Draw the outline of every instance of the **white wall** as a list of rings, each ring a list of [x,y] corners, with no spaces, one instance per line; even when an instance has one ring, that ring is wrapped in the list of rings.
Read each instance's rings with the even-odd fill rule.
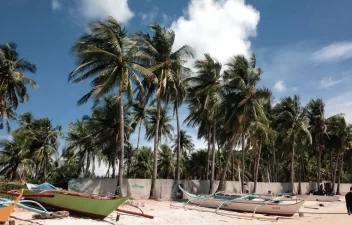
[[[114,193],[116,188],[117,179],[112,179],[104,178],[100,179],[96,178],[97,179],[78,179],[70,180],[69,185],[69,190],[84,193],[89,193],[99,195],[105,195],[109,193]],[[150,193],[151,179],[124,179],[123,191],[124,193],[130,195],[135,199],[148,198]],[[156,189],[158,198],[163,199],[170,199],[177,198],[178,191],[176,180],[168,179],[158,179],[156,183]],[[209,186],[209,181],[201,180],[181,180],[180,183],[187,191],[197,194],[208,194]],[[266,194],[270,190],[274,193],[287,193],[290,188],[290,183],[267,183],[257,182],[257,194]],[[226,181],[225,187],[226,191],[237,193],[240,193],[241,189],[241,184],[237,181]],[[316,187],[314,182],[309,183],[301,183],[302,193],[303,194],[307,193]],[[341,194],[344,194],[348,192],[352,184],[341,184],[340,189]],[[253,189],[254,182],[248,182],[247,184],[250,191]],[[213,192],[218,188],[219,181],[215,181]],[[298,183],[295,183],[295,193],[297,193]]]

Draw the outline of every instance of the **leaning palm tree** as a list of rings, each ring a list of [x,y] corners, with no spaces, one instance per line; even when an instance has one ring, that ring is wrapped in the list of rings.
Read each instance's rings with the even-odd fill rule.
[[[211,169],[210,188],[209,192],[212,192],[215,175],[215,156],[216,136],[217,122],[219,122],[219,105],[221,97],[220,96],[222,87],[221,80],[221,74],[222,64],[218,62],[208,54],[204,54],[205,58],[204,60],[197,60],[195,63],[195,67],[197,70],[197,76],[190,77],[186,80],[189,84],[189,99],[190,104],[196,104],[201,106],[195,107],[191,105],[191,109],[201,110],[201,112],[190,111],[192,112],[186,119],[186,121],[193,122],[193,124],[197,124],[204,123],[208,124],[209,131],[207,136],[208,142],[208,149],[210,150],[210,146],[212,143],[212,150],[211,159],[212,157]],[[210,151],[207,155],[210,156]],[[207,165],[207,170],[209,167]]]
[[[186,62],[183,60],[187,57],[193,57],[193,51],[190,47],[186,45],[173,52],[173,48],[175,37],[174,31],[163,28],[157,24],[152,24],[150,27],[153,33],[152,37],[148,34],[137,34],[134,38],[140,42],[140,50],[146,55],[148,55],[149,59],[148,63],[157,78],[152,81],[146,79],[145,84],[149,92],[148,97],[156,91],[156,100],[157,104],[156,109],[156,132],[154,140],[154,160],[152,181],[151,183],[150,198],[156,198],[156,188],[155,184],[157,175],[157,160],[159,140],[159,127],[161,107],[161,102],[167,89],[167,85],[173,82],[177,77],[177,73],[181,72],[183,74],[190,70],[182,65]]]
[[[0,45],[0,114],[2,118],[6,119],[12,119],[13,116],[8,114],[9,108],[16,109],[19,103],[24,103],[28,100],[27,85],[29,85],[34,88],[38,86],[34,80],[25,77],[24,72],[36,73],[36,66],[22,58],[20,58],[19,54],[16,50],[17,46],[15,43],[8,43],[6,44]]]
[[[282,98],[280,103],[277,104],[274,108],[274,118],[277,125],[277,129],[281,132],[286,133],[285,142],[290,144],[291,150],[291,162],[290,169],[291,175],[290,179],[291,185],[291,192],[294,193],[294,183],[295,173],[294,169],[295,153],[295,147],[298,141],[297,138],[298,135],[304,135],[309,139],[308,143],[311,144],[312,140],[311,135],[308,129],[309,124],[309,120],[307,116],[306,110],[301,106],[300,98],[297,94],[292,97],[286,97]]]
[[[137,74],[139,74],[149,78],[153,77],[153,73],[141,65],[140,61],[146,58],[144,54],[140,53],[137,43],[128,37],[125,29],[112,17],[108,17],[107,21],[93,23],[90,27],[90,32],[83,34],[80,38],[74,45],[72,49],[72,54],[78,58],[78,67],[69,74],[69,81],[75,83],[83,81],[88,79],[93,78],[91,91],[82,97],[77,104],[82,104],[86,102],[91,98],[98,99],[109,93],[113,90],[117,90],[115,101],[119,103],[120,129],[119,135],[120,145],[116,147],[116,151],[120,150],[119,176],[118,185],[122,186],[123,178],[124,136],[124,103],[125,93],[130,99],[132,95],[132,84],[133,82],[140,86],[141,83]],[[120,196],[124,195],[121,191]]]
[[[242,191],[244,190],[245,164],[245,153],[248,130],[252,122],[259,122],[266,125],[268,122],[264,110],[262,102],[269,101],[272,92],[266,88],[258,88],[256,87],[261,78],[262,70],[256,67],[256,59],[254,54],[249,61],[243,56],[234,56],[228,64],[227,63],[228,68],[224,73],[224,90],[225,94],[223,103],[226,111],[225,114],[226,120],[224,132],[224,136],[230,137],[228,141],[229,152],[221,174],[221,178],[219,186],[219,190],[224,190],[226,172],[232,156],[233,149],[238,141],[238,137],[241,137],[242,149],[241,171],[242,173]]]

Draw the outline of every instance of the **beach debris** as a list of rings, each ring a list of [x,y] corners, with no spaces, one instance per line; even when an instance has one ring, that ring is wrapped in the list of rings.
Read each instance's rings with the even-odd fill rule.
[[[70,215],[68,211],[58,211],[56,212],[55,212],[50,215],[46,215],[36,214],[31,217],[34,219],[61,219],[69,216]]]
[[[319,207],[325,207],[324,204],[319,204]]]

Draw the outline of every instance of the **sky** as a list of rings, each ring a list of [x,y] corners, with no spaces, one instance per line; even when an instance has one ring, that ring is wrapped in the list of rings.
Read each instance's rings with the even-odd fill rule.
[[[39,89],[29,91],[29,102],[19,106],[17,111],[19,115],[24,112],[32,112],[36,118],[49,117],[55,125],[61,125],[66,132],[69,124],[90,113],[91,104],[76,106],[77,100],[89,91],[89,82],[73,84],[67,82],[68,75],[75,67],[75,59],[70,53],[70,48],[83,32],[87,31],[91,22],[104,19],[109,15],[113,16],[126,27],[129,32],[149,31],[148,25],[154,21],[176,32],[175,49],[187,44],[192,46],[196,52],[196,59],[200,59],[204,53],[209,53],[224,65],[230,57],[240,54],[247,56],[256,53],[258,65],[264,71],[260,85],[271,88],[277,102],[284,96],[299,94],[304,105],[312,98],[322,98],[326,104],[326,117],[343,112],[347,121],[352,124],[352,37],[350,22],[352,18],[352,1],[348,0],[333,1],[329,0],[297,0],[293,1],[271,0],[105,0],[0,0],[1,13],[0,18],[0,43],[17,42],[19,54],[38,66],[37,74],[25,74],[39,83]],[[206,147],[204,140],[196,140],[197,128],[190,128],[183,124],[182,129],[186,130],[193,138],[196,148]],[[187,107],[183,105],[180,110],[181,122],[188,115]],[[4,130],[0,130],[0,137],[8,138],[9,134]],[[137,132],[132,135],[132,144],[137,142]],[[151,146],[153,145],[142,138],[141,144]],[[176,121],[172,121],[174,126],[176,132]],[[192,67],[192,60],[187,64]],[[12,127],[16,128],[16,124],[12,123]]]

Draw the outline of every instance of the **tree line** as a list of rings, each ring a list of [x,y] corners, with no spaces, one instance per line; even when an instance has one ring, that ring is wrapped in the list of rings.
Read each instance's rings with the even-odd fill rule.
[[[346,122],[343,114],[325,117],[325,105],[322,99],[311,99],[307,105],[302,105],[299,95],[283,97],[278,103],[273,104],[273,95],[269,88],[259,86],[263,71],[259,68],[254,54],[249,58],[242,55],[233,55],[224,65],[209,54],[195,61],[193,68],[185,67],[187,60],[194,58],[195,53],[191,46],[185,45],[178,49],[174,49],[175,32],[154,23],[150,25],[150,33],[130,33],[112,17],[91,24],[89,31],[81,35],[71,48],[71,54],[77,58],[77,65],[68,76],[68,82],[75,83],[90,81],[91,89],[77,101],[79,106],[93,100],[92,112],[71,123],[65,133],[60,126],[54,126],[48,118],[36,118],[30,112],[16,116],[16,107],[28,99],[27,86],[36,87],[36,83],[23,73],[36,71],[36,66],[20,57],[13,42],[0,45],[0,112],[12,136],[11,140],[0,140],[0,175],[13,179],[19,176],[38,181],[50,181],[61,186],[70,179],[80,177],[95,177],[95,164],[105,162],[108,166],[106,177],[118,177],[118,186],[122,186],[123,178],[143,178],[152,180],[150,198],[156,198],[156,178],[177,179],[199,179],[210,180],[210,193],[215,180],[220,180],[218,190],[225,190],[225,180],[241,180],[243,190],[245,181],[254,181],[254,193],[258,181],[291,182],[291,192],[295,191],[293,187],[294,182],[331,180],[339,192],[339,182],[352,182],[351,162],[352,126]],[[207,149],[195,149],[191,136],[181,127],[182,123],[198,129],[197,137],[207,141]],[[153,149],[140,145],[141,131],[143,125],[146,131],[143,138],[153,142]],[[179,118],[179,108],[183,103],[188,107],[189,114],[183,122]],[[8,120],[16,120],[20,127],[11,132]],[[58,152],[60,137],[66,141],[60,156]],[[135,132],[139,135],[135,147],[131,142],[131,135]],[[174,116],[176,120],[176,129],[170,124]],[[302,190],[299,184],[298,193]]]

